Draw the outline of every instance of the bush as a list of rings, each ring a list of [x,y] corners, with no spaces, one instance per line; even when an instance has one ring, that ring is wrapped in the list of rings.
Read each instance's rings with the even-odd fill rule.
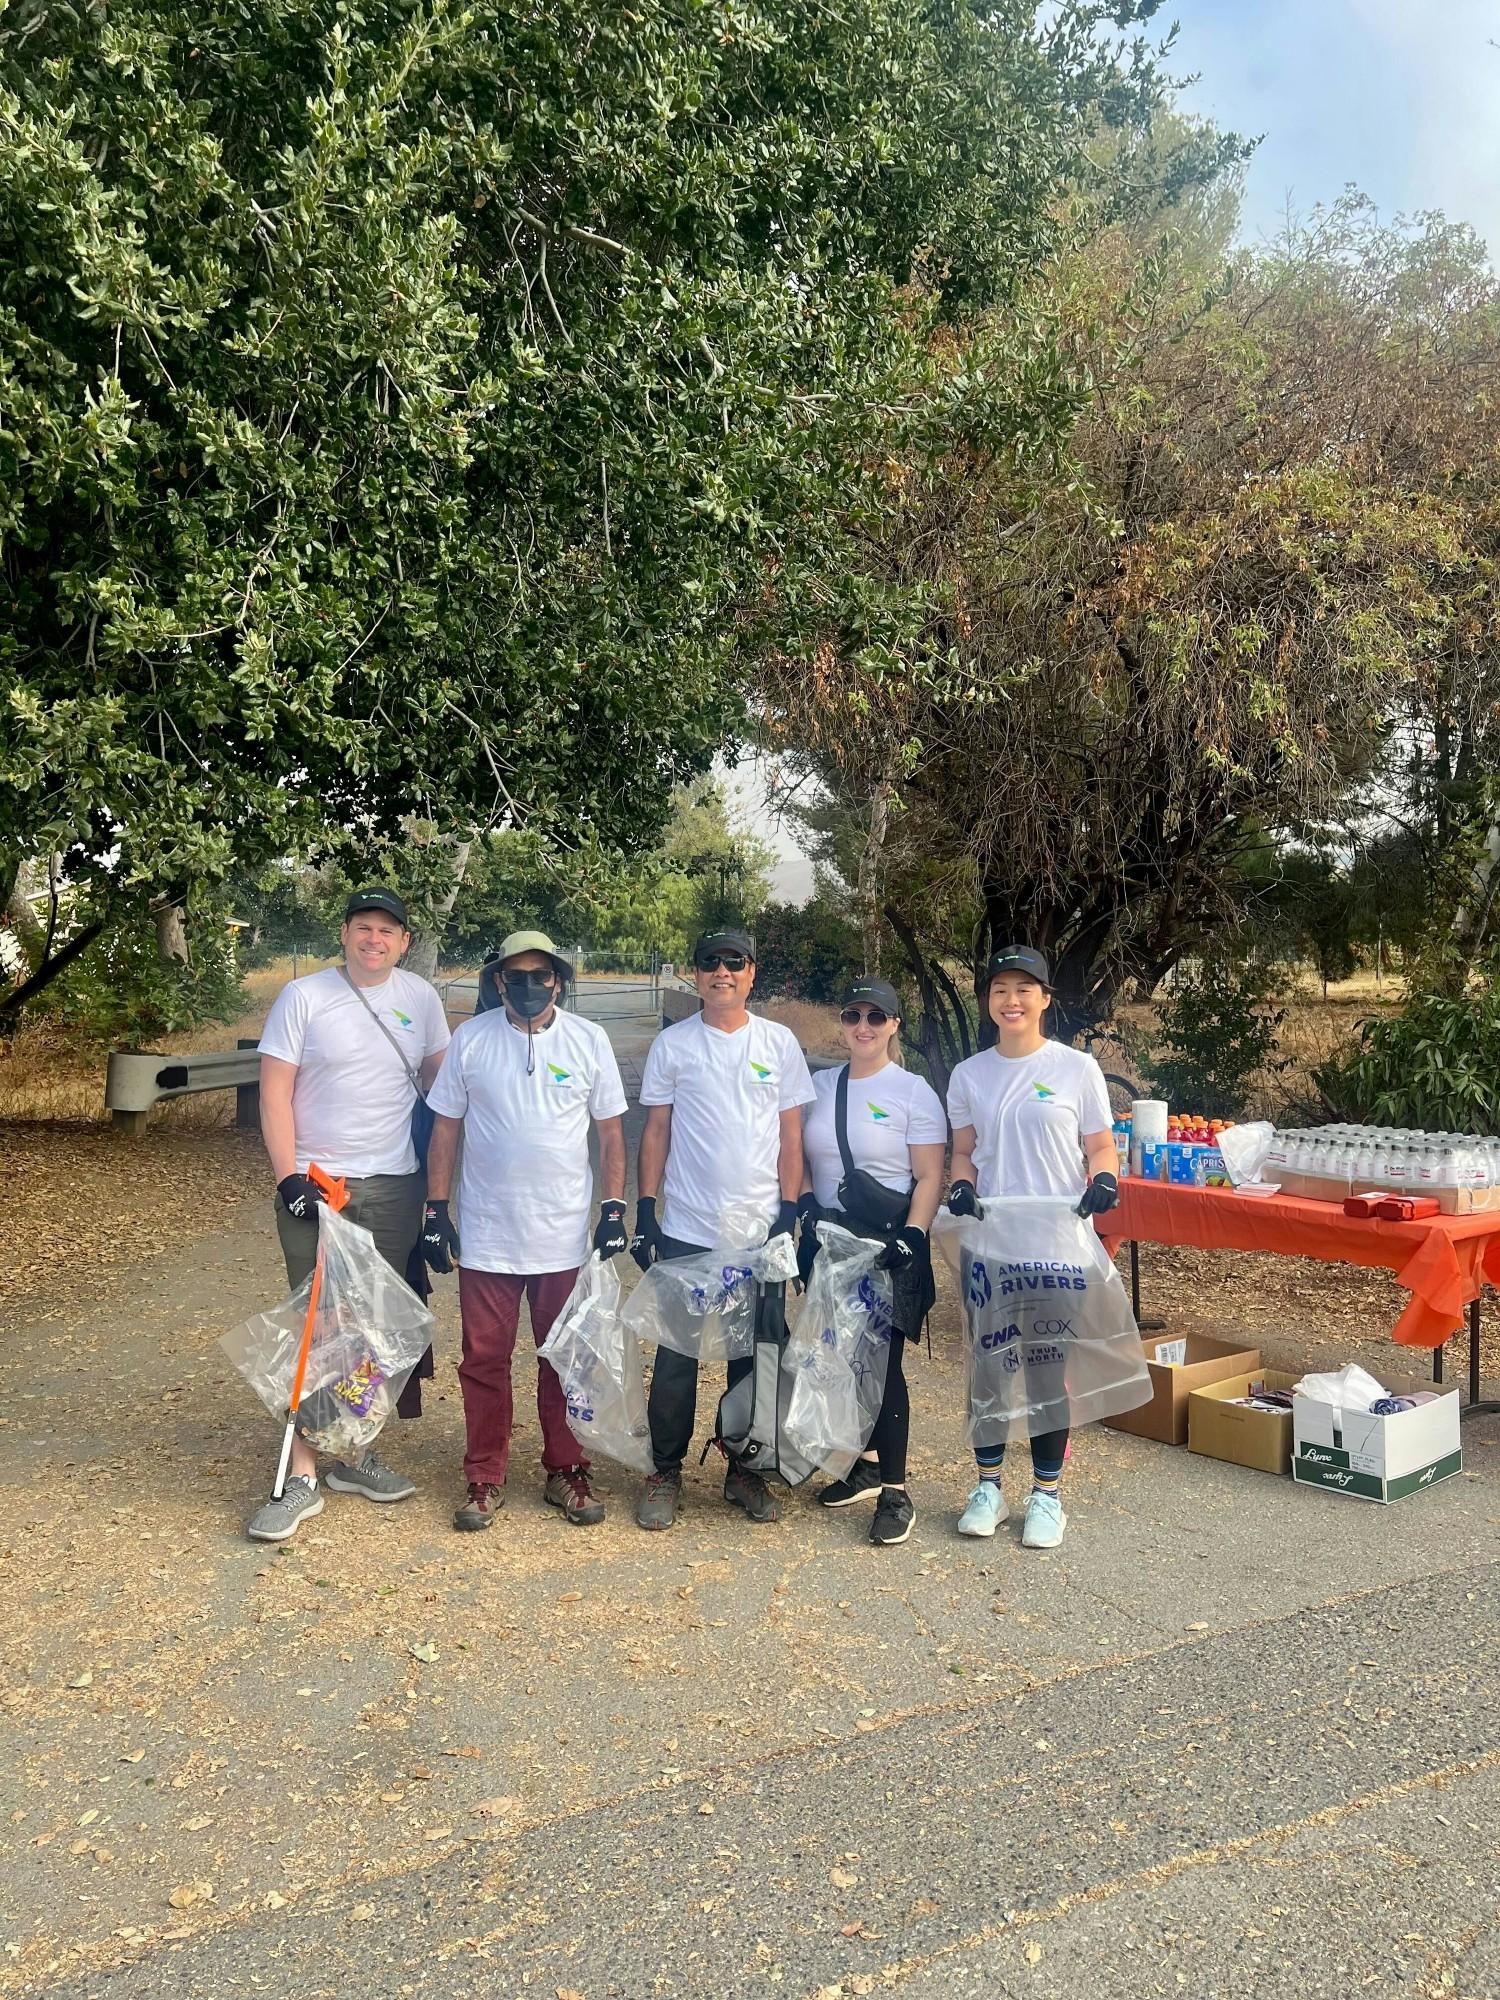
[[[164,963],[158,955],[154,925],[148,912],[140,907],[100,934],[36,1001],[31,1013],[48,1018],[82,1043],[145,1045],[154,1037],[236,1017],[245,1007],[233,932],[228,931],[223,908],[193,910],[188,930],[192,964]]]
[[[1314,1079],[1335,1115],[1378,1125],[1490,1135],[1500,1132],[1500,987],[1475,995],[1425,995],[1410,1001],[1401,1013],[1365,1019],[1354,1047],[1314,1071]]]
[[[785,997],[825,1004],[836,1002],[846,984],[864,969],[860,935],[851,922],[816,902],[806,906],[768,905],[759,913],[752,926],[757,941],[756,995],[761,998]]]
[[[1252,1080],[1258,1072],[1285,1068],[1275,1055],[1285,1011],[1270,1005],[1276,970],[1263,964],[1205,961],[1181,977],[1160,1009],[1158,1032],[1140,1058],[1155,1089],[1170,1102],[1212,1118],[1241,1116]]]

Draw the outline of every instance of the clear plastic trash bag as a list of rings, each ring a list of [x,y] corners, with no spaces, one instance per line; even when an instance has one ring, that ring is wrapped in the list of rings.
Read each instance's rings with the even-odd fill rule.
[[[324,1204],[317,1208],[321,1273],[316,1316],[296,1422],[297,1434],[318,1452],[347,1458],[364,1455],[390,1416],[410,1373],[433,1340],[434,1316],[377,1250],[371,1233]],[[287,1416],[315,1272],[282,1305],[254,1316],[221,1338],[220,1345],[269,1411],[283,1422]]]
[[[966,1438],[972,1447],[1004,1446],[1012,1436],[1035,1436],[1117,1415],[1149,1401],[1152,1391],[1138,1331],[1124,1286],[1091,1223],[1078,1216],[1070,1197],[984,1197],[982,1218],[955,1218],[941,1213],[933,1231],[958,1279],[968,1329],[968,1411]]]
[[[757,1210],[729,1209],[724,1215],[725,1242],[699,1254],[656,1262],[643,1274],[623,1308],[623,1323],[639,1340],[670,1348],[704,1365],[750,1356],[754,1335],[755,1286],[759,1283],[787,1282],[797,1276],[793,1238],[781,1235],[768,1242],[765,1216]]]
[[[783,1371],[791,1380],[782,1429],[789,1444],[834,1478],[842,1477],[867,1445],[883,1399],[893,1328],[893,1288],[890,1274],[876,1267],[884,1245],[826,1221],[816,1225],[821,1246],[783,1358]]]
[[[647,1475],[654,1470],[640,1351],[636,1336],[623,1325],[620,1315],[621,1286],[617,1271],[595,1251],[583,1265],[574,1288],[539,1350],[541,1360],[551,1365],[565,1391],[568,1425],[579,1444],[591,1453],[602,1454],[627,1468]]]
[[[1274,1127],[1267,1121],[1253,1121],[1234,1126],[1218,1134],[1218,1147],[1231,1180],[1235,1186],[1257,1181],[1275,1137]]]

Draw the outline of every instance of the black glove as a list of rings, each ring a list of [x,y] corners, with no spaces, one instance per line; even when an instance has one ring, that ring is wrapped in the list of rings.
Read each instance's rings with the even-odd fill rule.
[[[799,1202],[783,1199],[780,1203],[776,1219],[770,1230],[768,1237],[768,1243],[781,1235],[791,1236],[795,1230],[799,1209]]]
[[[898,1275],[917,1267],[927,1248],[927,1233],[918,1227],[908,1225],[900,1230],[889,1242],[877,1260],[877,1267]]]
[[[299,1221],[314,1219],[315,1207],[324,1204],[325,1196],[308,1176],[295,1172],[278,1182],[277,1192],[289,1214]]]
[[[622,1200],[609,1199],[601,1202],[599,1220],[592,1239],[593,1249],[606,1261],[628,1249],[628,1241],[624,1222],[625,1206]]]
[[[802,1195],[797,1205],[799,1228],[797,1255],[799,1281],[805,1288],[821,1245],[816,1234],[816,1225],[823,1215],[821,1209],[812,1193]]]
[[[445,1198],[427,1201],[424,1213],[424,1227],[421,1244],[424,1259],[429,1269],[439,1273],[450,1273],[453,1269],[453,1258],[461,1255],[458,1233],[449,1215],[449,1203]]]
[[[977,1191],[974,1183],[966,1178],[952,1182],[949,1189],[947,1203],[948,1211],[955,1217],[983,1218],[983,1210],[977,1199]]]
[[[1117,1177],[1111,1172],[1100,1172],[1092,1177],[1076,1209],[1078,1215],[1085,1218],[1107,1212],[1117,1206],[1120,1198]]]
[[[644,1273],[662,1255],[664,1238],[656,1217],[656,1201],[654,1197],[640,1197],[637,1203],[634,1233],[629,1244],[630,1255]]]

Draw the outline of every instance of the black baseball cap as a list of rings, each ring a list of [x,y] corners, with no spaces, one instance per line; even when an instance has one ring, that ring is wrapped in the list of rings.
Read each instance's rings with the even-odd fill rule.
[[[1048,958],[1040,951],[1027,946],[1009,945],[998,949],[991,957],[986,967],[985,978],[986,984],[1003,972],[1019,973],[1033,979],[1050,993],[1053,984]]]
[[[749,932],[738,929],[726,929],[706,933],[698,939],[693,949],[694,966],[701,966],[708,956],[729,952],[737,952],[753,963],[756,957],[755,940]]]
[[[390,915],[400,923],[403,929],[410,929],[407,908],[402,898],[390,888],[371,887],[358,890],[351,895],[344,914],[346,922],[358,914],[378,910]]]
[[[863,1004],[881,1009],[889,1016],[900,1018],[904,1012],[899,995],[891,984],[878,978],[865,978],[854,981],[846,988],[840,1001],[841,1008]]]

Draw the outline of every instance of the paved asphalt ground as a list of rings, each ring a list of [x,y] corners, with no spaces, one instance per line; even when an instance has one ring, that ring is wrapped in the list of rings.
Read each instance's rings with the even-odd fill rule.
[[[509,1507],[487,1537],[452,1536],[458,1432],[451,1291],[440,1306],[444,1353],[431,1414],[388,1442],[423,1491],[394,1510],[337,1499],[279,1556],[240,1539],[269,1444],[214,1348],[216,1333],[277,1290],[268,1213],[260,1203],[181,1264],[141,1266],[78,1326],[9,1328],[0,1348],[5,1565],[0,1566],[0,1944],[0,1993],[198,2000],[222,1994],[655,1997],[1062,1996],[1493,1996],[1500,1992],[1500,1422],[1467,1425],[1465,1475],[1387,1511],[1110,1433],[1080,1437],[1069,1473],[1070,1536],[1053,1555],[1022,1552],[1013,1522],[991,1545],[959,1542],[951,1526],[963,1489],[953,1333],[914,1369],[916,1534],[900,1551],[871,1550],[865,1512],[830,1516],[793,1495],[780,1525],[752,1531],[694,1470],[685,1520],[670,1536],[642,1537],[629,1522],[629,1480],[604,1476],[612,1514],[602,1530],[572,1531],[538,1503],[525,1362]],[[618,989],[599,1000],[633,1083],[651,1024]]]

